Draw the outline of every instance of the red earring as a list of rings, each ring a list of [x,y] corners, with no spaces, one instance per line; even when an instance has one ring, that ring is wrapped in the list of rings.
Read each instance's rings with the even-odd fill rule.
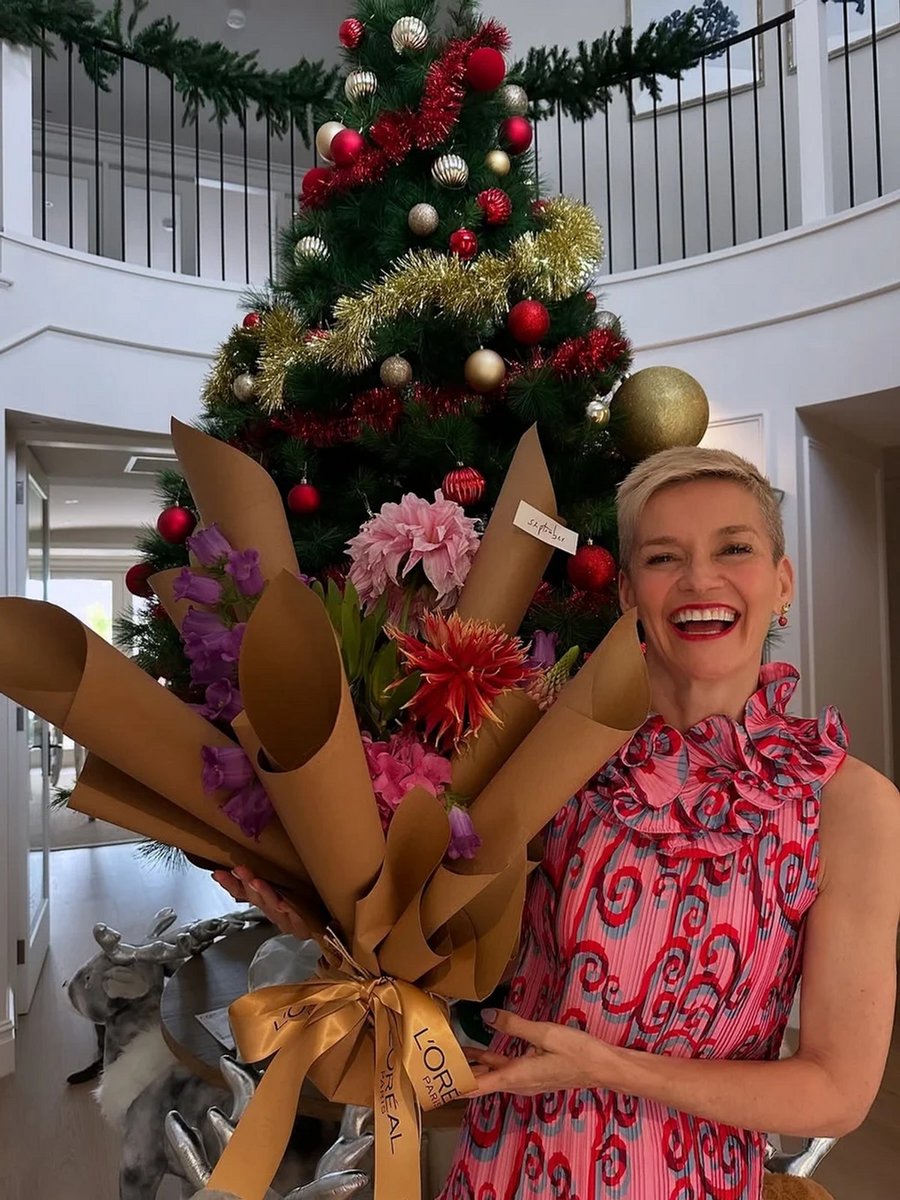
[[[785,603],[782,607],[781,613],[778,619],[778,625],[783,628],[788,625],[788,618],[787,614],[790,609],[791,605],[790,603]]]

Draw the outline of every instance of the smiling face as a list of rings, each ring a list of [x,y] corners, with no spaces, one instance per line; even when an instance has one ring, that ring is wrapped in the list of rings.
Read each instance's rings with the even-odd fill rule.
[[[683,682],[724,682],[731,676],[751,676],[759,667],[763,646],[772,619],[793,596],[793,571],[786,557],[776,564],[760,506],[747,487],[730,480],[710,478],[662,487],[647,501],[638,523],[632,560],[620,578],[620,597],[624,609],[636,606],[646,634],[648,666]]]

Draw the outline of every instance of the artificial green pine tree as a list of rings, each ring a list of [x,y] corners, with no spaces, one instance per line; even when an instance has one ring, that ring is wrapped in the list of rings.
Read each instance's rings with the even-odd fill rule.
[[[474,514],[488,516],[518,439],[536,422],[564,520],[580,534],[614,551],[614,489],[628,465],[618,453],[608,399],[628,369],[631,349],[615,316],[600,312],[588,285],[603,247],[592,211],[567,199],[539,201],[526,94],[504,71],[505,30],[465,6],[455,14],[450,36],[438,37],[433,0],[361,0],[339,31],[347,62],[345,100],[331,116],[348,132],[320,129],[316,142],[326,160],[306,173],[296,218],[282,234],[279,275],[222,347],[205,389],[202,429],[255,457],[271,473],[284,496],[301,570],[320,577],[342,571],[347,541],[374,510],[410,491],[430,498],[439,487]],[[522,632],[541,628],[559,633],[563,645],[593,646],[614,617],[614,590],[595,579],[588,589],[571,587],[562,555],[556,555]],[[175,629],[152,603],[142,617],[120,623],[120,638],[137,652],[143,666],[189,692],[187,668]],[[149,529],[140,544],[144,573],[188,563],[186,548]],[[191,506],[182,478],[172,472],[159,481],[167,505]]]

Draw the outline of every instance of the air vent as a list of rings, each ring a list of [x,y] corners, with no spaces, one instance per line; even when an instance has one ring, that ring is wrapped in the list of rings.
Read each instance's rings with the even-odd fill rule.
[[[178,467],[178,462],[176,458],[168,456],[158,456],[136,455],[129,459],[124,469],[124,473],[156,476],[160,471]]]

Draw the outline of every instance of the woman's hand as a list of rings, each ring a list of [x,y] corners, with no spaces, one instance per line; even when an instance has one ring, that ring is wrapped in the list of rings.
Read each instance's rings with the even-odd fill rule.
[[[465,1098],[499,1092],[530,1096],[563,1090],[611,1086],[616,1073],[617,1052],[615,1048],[582,1031],[556,1023],[529,1021],[508,1012],[484,1010],[481,1018],[493,1028],[528,1043],[528,1048],[522,1057],[509,1057],[469,1046],[465,1051],[474,1064],[477,1088]]]
[[[222,869],[213,872],[212,878],[237,901],[249,903],[260,909],[265,915],[282,933],[291,934],[300,940],[307,940],[311,935],[307,925],[267,882],[257,877],[247,867],[236,867],[232,872]]]

